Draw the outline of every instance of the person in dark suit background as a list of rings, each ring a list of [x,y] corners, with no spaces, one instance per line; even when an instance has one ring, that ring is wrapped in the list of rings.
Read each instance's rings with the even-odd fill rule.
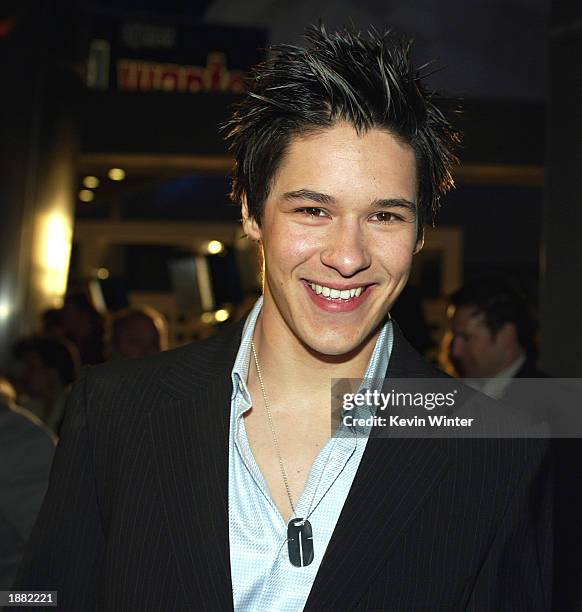
[[[464,378],[479,379],[480,389],[488,395],[497,399],[503,396],[512,378],[538,378],[547,376],[536,365],[535,324],[529,304],[515,283],[503,278],[490,276],[479,278],[465,284],[450,296],[449,318],[452,335],[450,349],[450,357],[457,372]]]
[[[262,245],[264,292],[244,321],[209,340],[147,358],[88,368],[72,393],[47,497],[14,588],[58,590],[62,610],[255,610],[376,609],[548,610],[550,604],[551,520],[546,443],[536,440],[408,438],[384,439],[374,430],[364,437],[341,425],[332,437],[330,401],[331,379],[440,376],[410,346],[388,312],[407,281],[413,257],[423,246],[423,225],[451,185],[452,148],[459,138],[410,64],[410,45],[392,32],[362,34],[347,30],[329,34],[322,26],[308,29],[308,48],[283,46],[252,74],[250,90],[238,105],[227,128],[235,163],[232,198],[241,206],[245,234]]]
[[[168,335],[167,324],[162,314],[151,307],[139,306],[124,309],[113,314],[108,322],[107,345],[106,352],[108,359],[121,359],[141,357],[157,353],[168,349]]]
[[[516,387],[518,379],[548,378],[547,374],[540,370],[536,362],[535,321],[530,305],[514,280],[496,277],[484,277],[466,283],[451,296],[449,313],[452,338],[450,349],[451,358],[458,372],[467,377],[483,378],[471,382],[489,396],[520,405],[524,397]],[[556,612],[576,611],[582,607],[582,524],[580,520],[582,510],[582,442],[578,439],[554,439],[551,444],[554,468],[555,496],[554,606]],[[540,395],[535,405],[523,406],[533,412],[550,410],[557,396],[549,386],[546,396]]]
[[[13,349],[14,382],[18,392],[18,402],[46,423],[58,437],[64,416],[65,404],[72,384],[76,379],[79,368],[79,356],[75,346],[64,338],[38,335],[34,335],[19,340]]]
[[[35,521],[48,486],[48,477],[54,453],[56,438],[37,416],[29,411],[17,405],[15,392],[7,380],[0,378],[0,590],[8,590],[13,582],[33,525]]]

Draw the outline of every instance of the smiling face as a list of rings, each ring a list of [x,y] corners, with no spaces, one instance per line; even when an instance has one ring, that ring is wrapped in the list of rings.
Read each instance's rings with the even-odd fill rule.
[[[260,226],[243,211],[245,231],[252,238],[262,241],[265,265],[262,326],[274,339],[295,338],[315,352],[327,356],[340,356],[360,350],[374,339],[390,308],[407,282],[413,255],[423,245],[417,238],[416,210],[417,194],[416,160],[412,148],[403,144],[386,131],[373,129],[361,135],[349,124],[338,124],[332,128],[292,140],[273,181]]]

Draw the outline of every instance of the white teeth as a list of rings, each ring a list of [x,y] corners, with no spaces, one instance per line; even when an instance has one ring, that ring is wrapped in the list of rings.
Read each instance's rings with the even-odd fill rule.
[[[319,285],[315,283],[309,283],[311,288],[315,293],[319,295],[321,294],[325,297],[330,297],[333,299],[340,299],[347,300],[355,297],[359,297],[362,293],[364,291],[364,287],[361,287],[344,290],[340,290],[331,288],[324,286]]]

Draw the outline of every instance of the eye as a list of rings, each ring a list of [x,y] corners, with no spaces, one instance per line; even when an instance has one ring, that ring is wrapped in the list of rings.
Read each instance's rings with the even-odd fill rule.
[[[376,221],[381,224],[389,224],[405,220],[403,217],[392,212],[383,211],[376,213],[370,217],[371,220]]]
[[[298,212],[306,216],[314,218],[323,218],[327,216],[327,213],[323,209],[315,207],[304,207],[296,210]]]

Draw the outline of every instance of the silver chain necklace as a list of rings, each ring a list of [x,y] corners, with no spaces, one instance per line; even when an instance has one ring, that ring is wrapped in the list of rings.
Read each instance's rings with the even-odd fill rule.
[[[314,556],[312,528],[308,518],[315,508],[311,509],[325,468],[321,472],[306,517],[302,518],[295,517],[296,512],[287,476],[282,457],[278,440],[266,394],[264,383],[254,343],[251,340],[251,346],[262,394],[282,477],[293,514],[287,526],[287,538],[289,557],[290,561],[294,566],[301,567],[309,565],[313,560]]]

